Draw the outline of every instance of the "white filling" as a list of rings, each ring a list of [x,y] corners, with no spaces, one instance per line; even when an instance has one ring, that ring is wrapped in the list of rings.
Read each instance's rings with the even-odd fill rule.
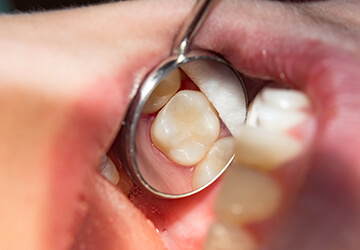
[[[281,190],[278,184],[269,176],[266,173],[248,168],[242,167],[236,164],[232,164],[228,169],[225,176],[222,189],[218,197],[215,208],[216,213],[221,220],[233,224],[237,225],[246,223],[259,222],[272,216],[279,207],[281,202]]]
[[[119,172],[118,172],[116,167],[112,161],[108,156],[104,156],[100,165],[100,168],[99,168],[101,175],[102,175],[111,183],[115,185],[119,184],[120,178]]]
[[[233,136],[240,132],[246,116],[246,103],[245,92],[236,75],[232,72],[230,68],[225,65],[209,60],[200,60],[191,62],[182,66],[182,69],[207,97],[218,112],[220,117]]]
[[[178,92],[164,107],[158,114],[153,123],[151,129],[151,137],[155,146],[159,149],[169,158],[180,165],[191,166],[201,161],[218,137],[220,132],[220,122],[216,113],[207,99],[200,91],[184,90]]]
[[[175,93],[179,90],[181,83],[181,73],[179,69],[176,69],[171,72],[162,80],[151,94],[144,106],[142,110],[142,112],[147,113],[154,113],[161,109]]]
[[[223,169],[229,162],[234,155],[234,151],[235,141],[233,137],[225,137],[215,142],[215,143],[204,159],[197,165],[193,175],[192,184],[193,189],[197,189],[213,180]]]

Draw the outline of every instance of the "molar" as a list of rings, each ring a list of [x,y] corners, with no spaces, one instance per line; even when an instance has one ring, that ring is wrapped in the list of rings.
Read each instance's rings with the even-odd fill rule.
[[[187,90],[180,91],[160,110],[151,127],[151,137],[155,146],[165,154],[168,158],[181,165],[186,166],[191,166],[201,161],[218,137],[220,132],[220,121],[215,111],[205,96],[199,91]]]

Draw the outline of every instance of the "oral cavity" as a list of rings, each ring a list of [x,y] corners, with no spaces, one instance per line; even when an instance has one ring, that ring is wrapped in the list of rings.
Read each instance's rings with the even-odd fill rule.
[[[304,138],[297,136],[294,131],[299,130],[311,117],[311,104],[307,97],[299,91],[283,89],[264,88],[257,95],[250,106],[246,125],[235,138],[235,159],[227,170],[223,181],[223,185],[216,202],[215,209],[218,221],[212,226],[208,233],[205,245],[207,250],[216,249],[216,242],[211,239],[221,237],[230,239],[228,243],[230,249],[250,250],[257,249],[256,245],[260,245],[258,234],[254,235],[254,226],[269,222],[280,210],[284,202],[286,190],[284,184],[290,175],[281,175],[279,171],[284,172],[296,172],[291,165],[286,167],[304,151],[305,143]],[[242,243],[234,235],[245,238]]]

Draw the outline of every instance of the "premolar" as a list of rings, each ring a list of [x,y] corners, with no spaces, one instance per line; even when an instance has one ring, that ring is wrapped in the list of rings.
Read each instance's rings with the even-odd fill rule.
[[[205,96],[199,91],[187,90],[180,91],[160,110],[151,127],[151,138],[156,147],[162,151],[168,158],[181,165],[187,166],[191,166],[201,161],[218,137],[220,132],[220,122],[215,111]]]
[[[112,161],[108,156],[104,156],[101,162],[99,170],[100,170],[101,175],[105,177],[109,182],[115,185],[117,185],[118,184],[120,180],[120,176],[118,171],[117,171],[116,167]]]
[[[218,197],[215,208],[218,218],[225,222],[236,225],[263,221],[271,216],[276,212],[280,205],[282,195],[280,187],[270,176],[263,172],[244,167],[233,163],[228,169],[225,176],[223,186]]]
[[[193,176],[192,183],[193,189],[197,189],[213,180],[224,168],[230,161],[234,154],[235,141],[233,137],[225,137],[215,142],[213,146],[208,153],[204,159],[197,165]]]
[[[142,110],[142,112],[147,113],[154,113],[161,109],[175,93],[179,90],[181,83],[181,73],[179,69],[175,69],[166,76],[164,78],[158,85],[155,89],[151,94],[144,106]]]

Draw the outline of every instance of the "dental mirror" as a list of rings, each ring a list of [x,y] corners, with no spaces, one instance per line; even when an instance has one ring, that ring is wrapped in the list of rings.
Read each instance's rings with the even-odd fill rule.
[[[185,23],[175,41],[171,56],[165,60],[152,71],[141,84],[129,107],[120,132],[120,142],[122,147],[120,161],[137,185],[162,198],[182,198],[199,192],[215,181],[226,169],[234,157],[234,135],[238,133],[246,119],[247,105],[247,98],[243,82],[236,69],[221,57],[211,52],[198,50],[188,51],[190,42],[205,18],[214,0],[197,1],[189,19]]]

